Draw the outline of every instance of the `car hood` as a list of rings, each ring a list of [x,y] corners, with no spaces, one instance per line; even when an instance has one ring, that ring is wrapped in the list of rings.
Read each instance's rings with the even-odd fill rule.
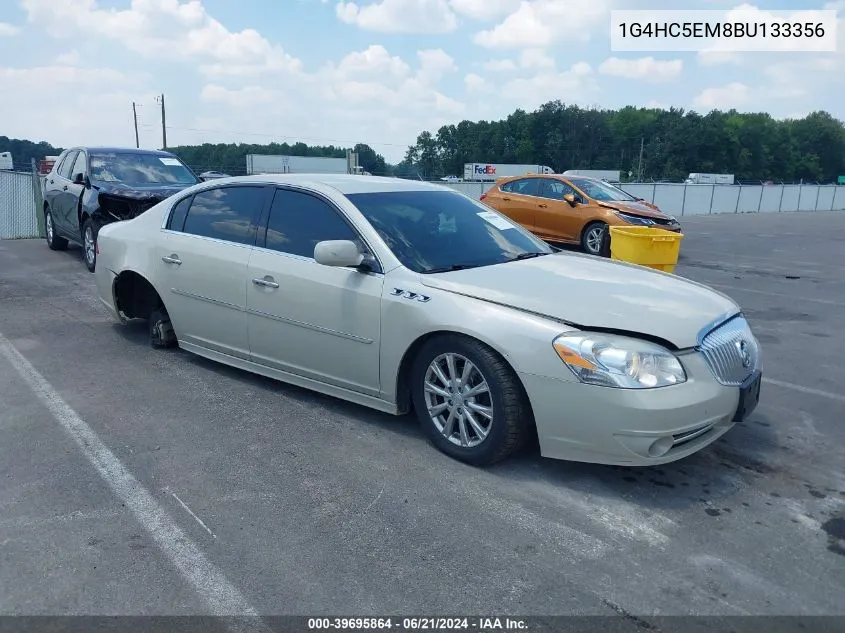
[[[158,201],[163,200],[176,193],[192,185],[174,185],[164,186],[160,185],[146,186],[131,186],[121,183],[113,183],[96,181],[91,184],[101,193],[108,195],[141,201],[154,200]]]
[[[604,207],[646,217],[662,219],[668,219],[668,215],[660,211],[658,207],[647,202],[633,201],[599,201],[598,204]]]
[[[627,332],[655,337],[682,349],[697,345],[703,330],[739,312],[737,304],[728,297],[708,287],[677,276],[622,262],[566,252],[561,252],[532,259],[445,273],[421,275],[421,282],[426,286],[491,302],[555,319],[579,328]]]

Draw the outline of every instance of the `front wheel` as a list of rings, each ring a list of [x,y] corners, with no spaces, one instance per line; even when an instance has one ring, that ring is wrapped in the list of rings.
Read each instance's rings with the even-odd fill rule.
[[[94,273],[96,266],[96,243],[98,228],[91,218],[87,218],[83,225],[82,231],[84,255],[86,266],[90,272]]]
[[[515,373],[505,360],[492,349],[476,340],[456,335],[439,336],[424,344],[416,358],[412,372],[412,395],[415,411],[419,421],[432,443],[444,453],[463,462],[477,466],[489,465],[505,459],[521,447],[525,440],[532,420],[527,398]]]
[[[603,255],[605,235],[608,231],[608,225],[602,222],[594,222],[585,227],[581,237],[581,244],[582,248],[586,253],[597,256]]]

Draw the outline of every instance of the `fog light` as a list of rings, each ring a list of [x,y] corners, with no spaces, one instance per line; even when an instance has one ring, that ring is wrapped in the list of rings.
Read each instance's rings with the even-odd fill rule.
[[[650,457],[655,457],[655,458],[664,456],[672,447],[675,439],[671,436],[665,436],[656,440],[649,446],[648,453]]]

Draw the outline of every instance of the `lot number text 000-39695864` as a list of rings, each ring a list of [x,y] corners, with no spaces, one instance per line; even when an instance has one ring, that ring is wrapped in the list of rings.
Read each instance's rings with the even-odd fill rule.
[[[835,10],[762,11],[755,8],[741,8],[731,10],[673,10],[663,11],[623,10],[611,12],[611,50],[616,51],[638,51],[755,52],[775,51],[800,52],[835,52],[837,48],[837,18]]]

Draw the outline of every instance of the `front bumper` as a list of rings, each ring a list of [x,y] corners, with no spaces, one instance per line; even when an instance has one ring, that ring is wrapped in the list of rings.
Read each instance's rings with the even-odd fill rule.
[[[691,353],[680,357],[688,376],[687,383],[656,389],[619,389],[587,385],[579,382],[525,373],[519,373],[533,409],[542,456],[555,459],[617,465],[644,466],[672,462],[695,453],[719,438],[735,425],[733,419],[739,403],[739,389],[720,385],[715,379],[701,354]]]

